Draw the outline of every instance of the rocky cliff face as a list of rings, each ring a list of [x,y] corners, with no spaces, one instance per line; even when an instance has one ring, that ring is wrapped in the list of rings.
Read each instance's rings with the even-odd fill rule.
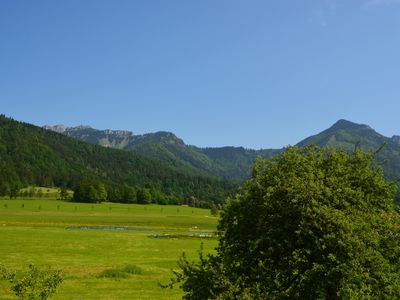
[[[42,127],[45,129],[50,130],[60,133],[64,133],[66,129],[66,126],[62,125],[56,125],[52,126],[46,125]]]
[[[134,134],[132,132],[123,130],[112,130],[108,129],[104,130],[98,130],[86,125],[82,125],[74,127],[67,127],[63,125],[59,125],[51,126],[46,125],[43,128],[67,135],[84,141],[93,144],[98,144],[107,147],[115,148],[119,149],[123,149],[131,143],[135,138]]]
[[[399,145],[400,145],[400,136],[398,135],[393,135],[391,139],[392,139],[393,142]]]

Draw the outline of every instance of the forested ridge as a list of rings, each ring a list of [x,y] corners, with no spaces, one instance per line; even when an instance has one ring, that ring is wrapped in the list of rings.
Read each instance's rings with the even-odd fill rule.
[[[197,205],[206,206],[212,203],[222,203],[227,196],[232,194],[237,186],[232,182],[198,174],[182,171],[164,162],[145,157],[133,151],[125,151],[92,145],[64,135],[46,130],[33,125],[13,120],[2,115],[0,119],[0,195],[12,194],[23,186],[33,185],[51,187],[64,187],[75,188],[78,182],[86,181],[99,182],[109,190],[116,189],[121,190],[122,187],[131,187],[135,189],[146,189],[155,194],[164,196],[177,203],[186,203],[193,200]]]
[[[184,141],[171,132],[162,131],[140,135],[126,130],[100,130],[87,126],[67,127],[63,125],[57,125],[55,126],[44,126],[44,128],[58,132],[79,139],[88,143],[101,145],[107,147],[133,151],[144,156],[154,159],[163,161],[185,172],[194,172],[217,177],[241,183],[250,176],[251,166],[258,155],[267,158],[279,153],[281,149],[266,149],[256,150],[230,146],[215,148],[210,147],[202,148],[196,146],[184,144]]]
[[[240,183],[249,178],[251,173],[251,167],[257,156],[268,159],[282,152],[285,149],[264,149],[256,150],[230,146],[215,148],[210,147],[202,148],[185,144],[184,141],[170,132],[158,132],[141,135],[135,135],[131,132],[118,130],[99,130],[87,126],[69,127],[60,126],[46,126],[47,129],[58,130],[66,135],[71,136],[89,143],[115,148],[134,151],[139,154],[153,159],[160,160],[185,172],[196,172],[235,181]],[[400,136],[387,137],[377,132],[367,125],[359,124],[344,120],[339,120],[329,128],[315,135],[308,137],[296,144],[299,148],[309,145],[317,145],[321,147],[343,148],[351,152],[356,147],[360,147],[366,150],[376,151],[385,145],[377,155],[377,161],[384,163],[385,177],[391,180],[397,180],[400,175]]]

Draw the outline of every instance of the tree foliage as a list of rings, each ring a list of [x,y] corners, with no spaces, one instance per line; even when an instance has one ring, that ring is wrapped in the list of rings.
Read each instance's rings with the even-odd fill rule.
[[[137,190],[137,202],[140,204],[147,204],[151,203],[152,197],[151,193],[150,193],[149,189],[143,188]]]
[[[180,283],[187,299],[400,299],[400,234],[399,229],[400,219],[393,203],[395,187],[383,180],[382,171],[379,167],[373,167],[373,153],[363,153],[359,148],[349,155],[346,151],[310,147],[303,149],[289,147],[282,154],[268,161],[258,159],[254,165],[252,178],[244,184],[240,193],[228,205],[219,223],[220,239],[216,255],[201,256],[199,262],[193,263],[182,257],[180,261],[180,272],[176,272],[171,284]]]
[[[40,269],[31,263],[26,272],[14,272],[7,270],[4,266],[0,265],[0,279],[8,280],[11,284],[11,291],[21,300],[27,299],[32,300],[45,300],[52,296],[56,291],[57,287],[62,283],[64,277],[61,271],[48,269]]]
[[[73,199],[75,202],[98,203],[107,200],[107,192],[105,186],[100,182],[93,181],[87,180],[83,180],[76,183],[74,191]]]
[[[66,186],[61,186],[60,188],[59,195],[59,199],[62,200],[68,200],[69,198],[68,190],[67,190]]]

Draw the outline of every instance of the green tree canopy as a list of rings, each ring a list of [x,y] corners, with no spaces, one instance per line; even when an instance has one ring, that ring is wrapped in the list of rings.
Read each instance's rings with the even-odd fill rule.
[[[136,193],[137,199],[137,203],[142,204],[147,204],[151,203],[152,197],[151,193],[150,193],[149,189],[145,188],[141,188],[137,190],[137,195]]]
[[[73,200],[77,202],[82,202],[93,203],[105,201],[107,198],[107,192],[104,185],[100,182],[97,182],[89,180],[83,180],[77,182],[75,187],[74,190]]]
[[[221,234],[217,255],[201,256],[200,262],[190,264],[183,255],[180,261],[181,270],[176,272],[171,285],[179,281],[187,299],[375,299],[400,299],[400,268],[399,216],[393,204],[394,186],[385,182],[380,167],[373,167],[373,153],[365,153],[358,149],[350,154],[344,151],[311,147],[303,149],[289,147],[282,154],[268,161],[258,159],[254,165],[252,177],[244,184],[240,193],[228,205],[220,220],[219,229]]]

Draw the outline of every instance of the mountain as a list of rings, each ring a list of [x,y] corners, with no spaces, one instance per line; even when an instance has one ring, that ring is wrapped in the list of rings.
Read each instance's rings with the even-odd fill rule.
[[[138,135],[122,130],[97,130],[89,126],[67,127],[59,125],[41,128],[0,116],[0,193],[15,186],[24,186],[30,184],[46,186],[74,186],[78,179],[86,178],[102,182],[110,187],[125,185],[136,188],[146,188],[175,198],[182,202],[188,199],[197,199],[202,203],[220,203],[236,189],[237,185],[227,179],[242,181],[249,176],[252,163],[257,156],[268,158],[284,150],[282,149],[270,149],[254,150],[241,147],[200,148],[186,144],[171,132],[160,132]],[[343,148],[349,151],[357,147],[376,152],[376,157],[384,166],[385,176],[391,180],[397,180],[400,176],[400,137],[395,135],[391,138],[381,135],[367,125],[359,124],[344,120],[340,120],[331,127],[298,143],[297,146],[317,145],[323,147]]]
[[[355,123],[345,120],[339,120],[334,125],[318,134],[307,138],[298,143],[297,146],[302,147],[308,145],[316,145],[322,147],[342,148],[350,151],[357,147],[363,148],[364,150],[376,152],[375,157],[384,167],[385,176],[390,180],[396,180],[400,178],[400,136],[394,136],[391,138],[384,136],[378,133],[368,125]]]
[[[201,148],[185,144],[180,138],[169,132],[159,132],[141,135],[136,135],[128,131],[98,130],[85,126],[66,128],[60,125],[49,129],[58,130],[64,128],[63,134],[71,136],[90,143],[127,150],[134,151],[148,157],[163,161],[181,170],[200,173],[240,182],[249,177],[252,163],[257,156],[270,158],[284,149],[269,149],[253,150],[240,147]],[[390,179],[397,179],[400,175],[400,136],[386,137],[378,133],[367,125],[354,123],[346,120],[339,120],[328,129],[307,138],[298,143],[297,146],[316,145],[323,147],[327,146],[336,148],[340,147],[350,151],[357,145],[367,150],[375,151],[385,145],[376,156],[378,160],[385,163],[385,174]]]
[[[391,139],[392,141],[393,142],[398,145],[400,145],[400,136],[396,135],[393,135]]]
[[[94,129],[89,126],[67,127],[63,125],[57,125],[55,126],[43,126],[47,129],[62,133],[65,135],[79,139],[88,143],[114,148],[133,151],[147,157],[154,158],[165,162],[181,170],[188,172],[195,172],[210,176],[216,176],[225,179],[241,182],[250,176],[251,166],[257,156],[268,158],[280,151],[275,149],[257,150],[247,149],[240,147],[202,148],[185,144],[183,140],[179,138],[173,133],[163,131],[140,135],[134,135],[131,131],[115,130],[102,130]]]
[[[357,124],[343,119],[338,121],[329,128],[320,133],[305,139],[296,145],[300,147],[311,144],[323,147],[328,146],[336,148],[337,147],[343,147],[349,150],[353,149],[356,144],[357,144],[366,149],[377,149],[385,143],[390,142],[390,139],[379,134],[367,125],[361,124]]]
[[[179,200],[178,202],[183,202],[194,198],[203,203],[220,203],[224,201],[225,197],[232,194],[236,187],[233,183],[213,177],[184,171],[162,161],[144,156],[135,151],[126,151],[89,144],[64,135],[68,129],[58,125],[58,131],[64,133],[53,132],[27,123],[19,122],[1,115],[0,123],[0,195],[5,194],[7,190],[32,184],[42,186],[65,186],[72,187],[81,179],[89,179],[102,182],[108,187],[129,186],[135,188],[145,188]],[[90,133],[93,129],[89,127],[78,127],[76,131]],[[122,141],[128,134],[121,132],[113,134]]]

